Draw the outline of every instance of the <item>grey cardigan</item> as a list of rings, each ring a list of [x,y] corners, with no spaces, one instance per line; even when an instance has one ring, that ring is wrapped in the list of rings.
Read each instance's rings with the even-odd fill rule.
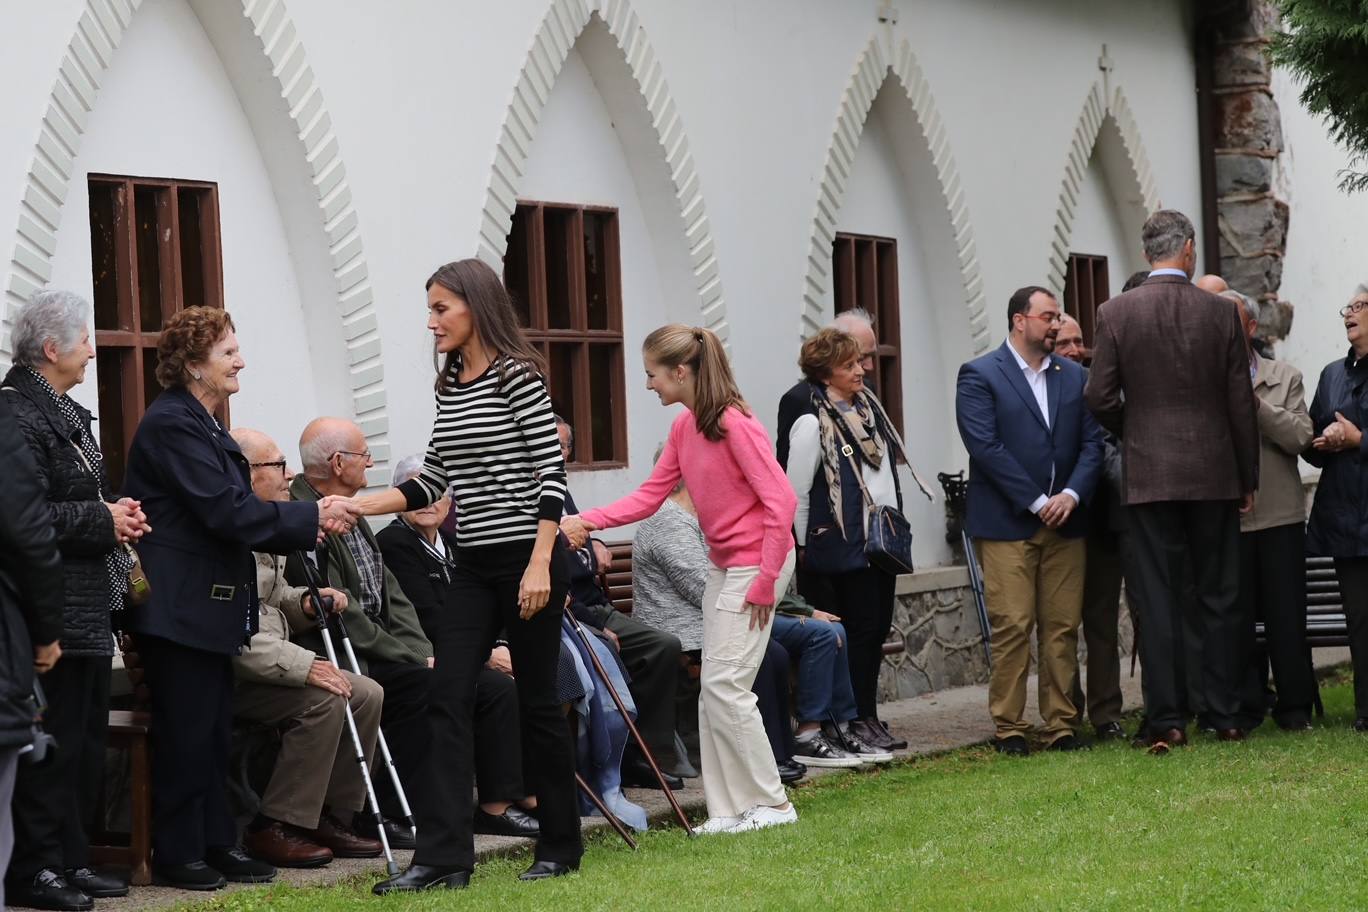
[[[684,650],[700,650],[702,646],[702,599],[710,565],[706,544],[697,518],[668,498],[656,514],[640,523],[634,536],[632,560],[633,595],[633,616],[648,626],[677,636]]]

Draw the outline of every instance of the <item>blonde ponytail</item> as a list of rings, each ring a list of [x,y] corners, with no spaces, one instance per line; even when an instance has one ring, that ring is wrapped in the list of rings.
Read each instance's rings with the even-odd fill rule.
[[[643,342],[643,353],[652,360],[668,369],[687,364],[695,372],[695,399],[693,411],[698,429],[709,441],[719,441],[726,435],[720,423],[727,408],[735,407],[749,416],[750,411],[737,386],[722,342],[712,331],[701,327],[691,327],[681,324],[671,324],[655,329]]]

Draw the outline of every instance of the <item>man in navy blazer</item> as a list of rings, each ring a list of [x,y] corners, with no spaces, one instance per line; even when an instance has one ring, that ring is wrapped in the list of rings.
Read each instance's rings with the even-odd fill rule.
[[[1081,746],[1071,726],[1077,717],[1070,689],[1077,670],[1077,638],[1081,615],[1085,565],[1086,500],[1091,497],[1102,471],[1104,452],[1100,428],[1083,401],[1086,373],[1081,366],[1051,353],[1063,316],[1054,295],[1040,286],[1027,286],[1014,292],[1008,304],[1009,336],[1000,348],[962,365],[957,381],[956,412],[958,428],[971,460],[965,528],[974,539],[983,569],[985,599],[991,626],[992,667],[988,700],[996,729],[996,748],[1007,754],[1026,755],[1028,724],[1023,720],[1033,627],[1038,629],[1039,705],[1048,749],[1071,750]]]

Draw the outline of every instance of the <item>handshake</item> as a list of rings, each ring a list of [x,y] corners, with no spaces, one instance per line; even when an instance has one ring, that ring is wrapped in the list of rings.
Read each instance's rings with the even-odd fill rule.
[[[588,539],[591,532],[597,530],[597,526],[584,520],[578,515],[567,515],[561,519],[560,530],[568,539],[574,549],[582,548]]]
[[[323,497],[318,503],[319,511],[319,519],[318,542],[322,542],[326,534],[344,534],[350,532],[357,524],[363,514],[359,501],[353,498],[331,495]]]

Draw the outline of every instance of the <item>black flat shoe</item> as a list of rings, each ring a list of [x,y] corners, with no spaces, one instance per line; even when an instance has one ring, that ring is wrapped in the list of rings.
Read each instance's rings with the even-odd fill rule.
[[[384,822],[385,833],[390,849],[397,849],[412,850],[416,848],[416,838],[412,830],[404,823],[386,818]],[[353,831],[362,836],[378,840],[379,836],[373,817],[359,812],[355,816],[353,822]]]
[[[1098,742],[1120,741],[1125,739],[1125,732],[1119,722],[1108,722],[1095,727],[1096,738]]]
[[[622,763],[621,772],[621,786],[628,788],[661,789],[660,781],[656,777],[649,764],[644,761],[630,761]],[[663,779],[672,791],[682,789],[684,785],[683,779],[662,772]]]
[[[1089,746],[1072,734],[1065,734],[1048,744],[1045,750],[1060,752],[1068,752],[1084,750],[1088,749]]]
[[[798,781],[804,778],[807,772],[807,767],[803,764],[793,759],[790,759],[777,765],[780,780],[782,784],[790,784]]]
[[[265,862],[252,858],[242,848],[235,846],[216,846],[207,848],[204,861],[211,867],[221,873],[226,880],[238,883],[267,883],[273,881],[277,873],[275,867]]]
[[[41,869],[31,880],[24,882],[9,881],[6,886],[8,906],[18,906],[62,912],[81,912],[92,909],[94,905],[92,897],[70,883],[61,873],[54,869]]]
[[[568,875],[577,870],[579,866],[578,862],[571,864],[542,860],[538,860],[518,877],[520,881],[532,881]]]
[[[480,834],[534,838],[539,835],[539,822],[514,805],[510,805],[502,814],[493,815],[477,807],[474,814],[473,833]]]
[[[196,861],[185,864],[152,864],[153,883],[179,889],[199,891],[212,891],[226,887],[226,879],[219,871],[209,866],[203,861]]]
[[[1013,735],[1003,739],[994,740],[994,749],[1003,755],[1024,757],[1029,755],[1029,747],[1025,737],[1018,735]]]
[[[109,898],[126,896],[129,891],[128,883],[115,876],[101,873],[89,867],[82,867],[66,870],[66,879],[70,885],[80,890],[93,898]]]
[[[439,866],[414,864],[400,874],[375,884],[372,889],[374,895],[383,895],[393,892],[415,892],[432,889],[460,889],[468,886],[471,872],[465,869],[453,866]]]

